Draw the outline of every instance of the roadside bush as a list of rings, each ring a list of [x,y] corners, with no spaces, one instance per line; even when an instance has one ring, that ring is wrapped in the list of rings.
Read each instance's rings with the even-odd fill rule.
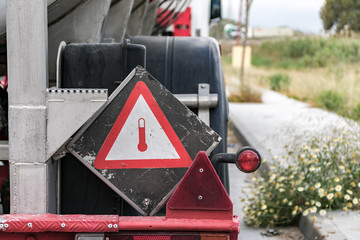
[[[241,201],[245,201],[244,209],[245,223],[249,225],[262,226],[269,226],[290,224],[299,215],[313,215],[313,220],[317,219],[315,214],[326,215],[328,210],[337,209],[342,209],[345,211],[359,208],[360,188],[360,167],[359,158],[360,154],[359,141],[353,137],[353,134],[347,133],[333,139],[327,137],[321,140],[314,138],[309,141],[309,143],[295,149],[287,149],[287,157],[276,162],[270,166],[269,175],[269,180],[262,177],[252,178],[253,182],[251,195]]]
[[[328,110],[336,112],[343,112],[345,108],[345,100],[341,94],[337,92],[329,90],[325,91],[323,91],[319,94],[318,98],[318,102],[317,104],[321,107],[323,107],[327,109]]]
[[[355,108],[353,108],[353,109],[350,117],[355,120],[360,120],[360,104],[359,102]]]
[[[286,74],[274,74],[269,77],[270,87],[272,90],[277,91],[283,90],[287,90],[290,84],[290,77]]]
[[[358,63],[360,60],[360,43],[358,40],[350,39],[336,39],[332,38],[328,39],[316,38],[310,38],[290,39],[291,38],[274,41],[268,41],[264,42],[259,46],[253,48],[252,63],[255,66],[260,66],[282,68],[295,68],[297,69],[307,67],[325,67],[332,64],[347,63]]]
[[[270,59],[265,57],[265,58],[255,55],[252,55],[251,62],[252,65],[255,66],[271,66],[271,61]]]
[[[282,60],[278,61],[275,65],[276,68],[282,68],[287,69],[291,68],[293,64],[292,61],[291,62],[288,58],[287,60]]]
[[[304,56],[304,55],[308,55],[313,56],[318,50],[321,46],[324,46],[324,41],[323,39],[313,38],[315,39],[307,38],[301,38],[303,39],[298,39],[294,40],[290,39],[284,40],[281,42],[282,46],[281,48],[283,57],[296,58],[300,58]]]

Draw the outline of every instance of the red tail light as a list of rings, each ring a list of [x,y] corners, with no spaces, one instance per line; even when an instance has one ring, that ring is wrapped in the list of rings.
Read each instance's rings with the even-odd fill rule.
[[[242,171],[248,173],[256,171],[259,167],[261,163],[261,159],[260,155],[255,149],[251,148],[242,148],[237,154],[236,163],[237,167]]]

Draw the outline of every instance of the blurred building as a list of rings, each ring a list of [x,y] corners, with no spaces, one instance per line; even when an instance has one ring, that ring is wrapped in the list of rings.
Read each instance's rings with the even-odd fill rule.
[[[248,38],[262,38],[283,37],[290,37],[294,36],[295,31],[291,28],[287,27],[249,27],[248,30]],[[226,24],[224,28],[224,31],[229,38],[235,38],[240,34],[242,38],[244,35],[245,29],[246,28],[242,27],[240,33],[237,25],[231,24]]]
[[[251,38],[259,38],[278,37],[290,37],[294,36],[294,31],[292,28],[286,27],[252,27],[254,28],[249,28]]]

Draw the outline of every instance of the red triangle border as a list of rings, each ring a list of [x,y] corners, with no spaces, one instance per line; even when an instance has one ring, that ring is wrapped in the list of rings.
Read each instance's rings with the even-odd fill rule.
[[[192,164],[192,160],[167,119],[154,98],[151,92],[144,82],[138,81],[128,98],[107,137],[95,159],[94,167],[98,169],[131,169],[154,168],[187,168]],[[147,159],[125,160],[105,160],[117,138],[140,95],[142,95],[155,117],[178,154],[180,158],[178,159]]]

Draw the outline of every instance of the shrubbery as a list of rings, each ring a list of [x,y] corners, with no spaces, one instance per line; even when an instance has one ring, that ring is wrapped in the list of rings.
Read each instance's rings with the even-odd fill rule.
[[[251,194],[247,199],[243,199],[246,203],[244,208],[245,222],[250,225],[261,226],[270,226],[288,224],[292,222],[299,214],[306,215],[313,215],[314,220],[316,213],[325,216],[330,209],[343,209],[344,211],[355,208],[359,208],[360,188],[360,165],[359,158],[360,154],[359,141],[350,134],[343,134],[337,138],[312,139],[306,144],[297,149],[287,149],[288,154],[284,159],[280,159],[270,166],[269,179],[261,177],[257,179],[253,178],[254,182]]]
[[[360,119],[360,103],[354,108],[353,109],[351,114],[351,118],[352,118],[359,121]]]
[[[321,107],[323,107],[331,111],[337,112],[340,113],[344,113],[345,105],[345,100],[343,96],[339,93],[334,91],[327,90],[329,91],[322,91],[319,95],[317,104]]]
[[[270,86],[271,90],[278,91],[283,90],[287,90],[290,84],[290,77],[286,74],[274,74],[269,77]]]
[[[333,39],[311,38],[303,38],[295,40],[287,39],[276,41],[268,41],[261,44],[260,46],[253,48],[252,63],[255,66],[262,66],[284,68],[293,68],[316,67],[324,67],[332,64],[343,63],[352,63],[360,61],[360,42],[352,39]]]

